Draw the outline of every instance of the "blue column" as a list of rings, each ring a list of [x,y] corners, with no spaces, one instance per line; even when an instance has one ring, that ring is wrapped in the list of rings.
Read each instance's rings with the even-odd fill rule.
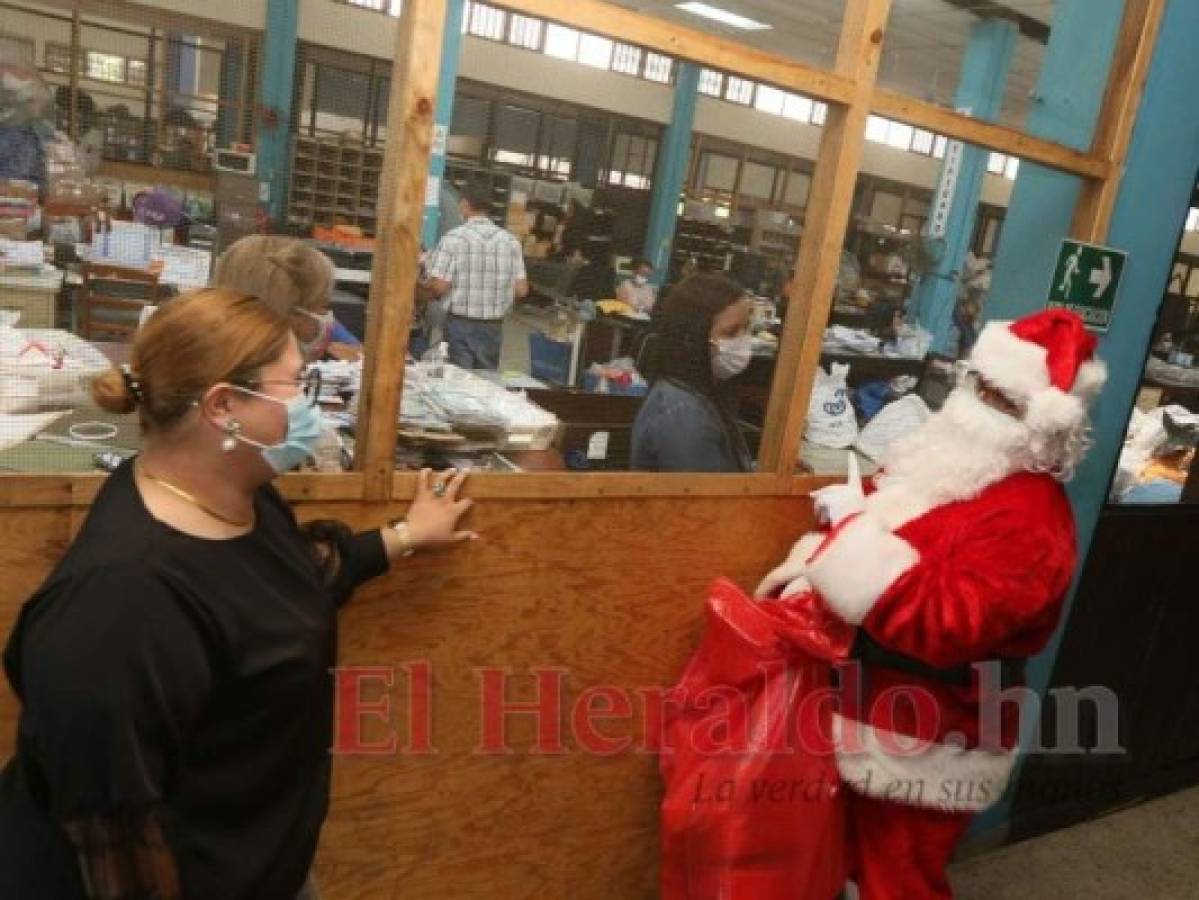
[[[1192,36],[1199,32],[1199,5],[1189,0],[1169,0],[1139,114],[1107,244],[1129,254],[1113,319],[1098,351],[1109,367],[1109,382],[1094,411],[1094,447],[1068,489],[1078,528],[1080,560],[1085,560],[1118,458],[1154,328],[1199,168],[1199,122],[1194,109],[1194,85],[1199,83],[1199,55],[1194,52]],[[1068,232],[1078,185],[1074,179],[1023,165],[1012,208],[1004,231],[1002,251],[1012,271],[1003,271],[1001,303],[988,305],[989,318],[1012,318],[1043,307],[1061,237]],[[1062,92],[1045,94],[1056,101],[1072,96],[1056,129],[1048,119],[1038,117],[1041,132],[1076,146],[1088,146],[1107,80],[1085,44],[1088,38],[1107,42],[1105,61],[1109,61],[1121,12],[1119,0],[1073,0],[1058,7],[1069,28],[1056,19],[1047,65],[1066,78],[1088,72],[1082,93],[1073,93],[1074,85],[1062,84]],[[1029,687],[1044,698],[1064,629],[1060,628],[1046,650],[1031,661],[1028,672]],[[981,818],[975,831],[982,831],[1007,819],[1010,806],[1005,802]],[[1073,590],[1062,618],[1067,623],[1074,600]],[[1034,258],[1025,263],[1017,254],[1017,247]],[[1028,747],[1034,734],[1024,733],[1021,744]],[[1060,35],[1064,60],[1056,55],[1060,29]],[[1011,233],[1016,229],[1030,229],[1030,234]]]
[[[942,234],[930,236],[944,241],[944,252],[933,270],[924,275],[912,296],[912,309],[921,325],[933,335],[932,350],[939,353],[949,353],[952,342],[952,318],[959,290],[959,276],[971,244],[990,153],[982,148],[964,146],[956,160],[953,145],[942,165],[941,181],[934,202],[947,202],[948,208]],[[981,20],[974,25],[965,55],[954,106],[976,118],[993,121],[1000,113],[1018,33],[1014,22],[999,19]],[[935,210],[929,226],[938,218]]]
[[[1080,149],[1089,149],[1100,112],[1123,13],[1124,0],[1057,0],[1043,68],[1026,125],[1030,133]],[[1030,163],[1022,163],[1009,205],[995,260],[991,291],[983,311],[988,320],[1014,319],[1045,306],[1061,240],[1068,235],[1081,186],[1080,180]]]
[[[262,104],[270,113],[272,121],[264,122],[260,128],[257,150],[258,177],[261,184],[266,185],[269,192],[268,213],[272,220],[278,222],[283,218],[283,203],[287,188],[290,156],[289,138],[296,63],[299,5],[295,0],[268,0],[266,25],[264,37],[261,90]]]
[[[443,131],[448,141],[448,134],[452,121],[456,82],[460,63],[463,39],[464,0],[448,0],[442,50],[435,115],[435,123],[438,130]],[[441,210],[438,198],[427,198],[423,219],[422,242],[426,248],[433,248],[440,238]],[[446,146],[435,146],[430,161],[429,176],[440,184],[446,170]]]
[[[698,93],[700,66],[689,62],[680,62],[678,68],[671,121],[660,142],[652,192],[650,217],[644,253],[654,266],[654,281],[659,285],[667,277],[678,215],[678,208],[688,166]]]

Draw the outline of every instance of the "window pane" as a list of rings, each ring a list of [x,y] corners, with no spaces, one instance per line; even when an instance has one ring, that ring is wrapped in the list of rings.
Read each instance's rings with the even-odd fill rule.
[[[603,69],[608,69],[611,63],[613,46],[613,42],[606,38],[588,34],[582,36],[579,47],[578,61],[582,64]]]
[[[811,176],[807,173],[792,171],[788,178],[784,199],[787,204],[799,207],[806,207],[811,184]]]
[[[725,93],[725,98],[733,102],[747,105],[752,102],[755,83],[735,76],[728,76]]]
[[[927,155],[931,154],[934,142],[934,135],[930,132],[921,129],[917,129],[914,134],[911,149],[915,152]]]
[[[787,117],[802,122],[810,122],[813,114],[813,103],[810,99],[797,95],[788,94],[785,99],[783,115]]]
[[[891,122],[888,131],[887,144],[891,147],[902,150],[909,150],[912,142],[913,131],[912,127],[901,123]]]
[[[17,61],[30,66],[35,65],[35,44],[33,40],[21,37],[0,34],[0,56],[4,57],[11,61]]]
[[[739,162],[737,158],[715,153],[705,153],[703,160],[703,187],[729,192],[733,191],[735,187]]]
[[[53,72],[60,73],[69,73],[71,68],[71,55],[69,46],[48,43],[45,48],[45,62],[46,68]]]
[[[817,102],[815,103],[811,122],[815,124],[820,125],[824,125],[827,118],[828,108],[827,104]]]
[[[529,49],[539,49],[540,45],[543,23],[537,19],[520,15],[512,14],[509,32],[509,40],[512,44]]]
[[[1199,209],[1193,207],[1188,214],[1186,222],[1186,230],[1194,232],[1199,231]]]
[[[471,10],[469,29],[470,34],[494,40],[503,40],[505,31],[505,13],[501,10],[484,4],[474,3]]]
[[[547,27],[545,47],[545,53],[550,56],[573,61],[577,59],[580,37],[579,31],[550,23]]]
[[[889,121],[881,117],[871,115],[868,117],[865,135],[867,140],[882,143],[886,141]]]
[[[642,54],[641,48],[625,44],[616,43],[611,68],[617,72],[633,75],[639,74]]]
[[[773,199],[776,171],[774,167],[750,161],[745,164],[742,174],[742,179],[739,191],[742,196],[767,200]]]
[[[1020,162],[1018,158],[1013,157],[1009,157],[1004,170],[1005,177],[1011,180],[1015,180],[1017,177]]]
[[[937,135],[934,142],[933,157],[940,159],[945,157],[948,144],[948,140],[946,137]]]
[[[673,67],[673,61],[670,57],[651,52],[647,56],[644,77],[649,80],[667,84],[671,79]]]
[[[708,69],[702,69],[700,76],[698,89],[699,93],[716,97],[720,97],[722,94],[724,76],[719,72]]]
[[[989,155],[987,168],[989,173],[996,174],[1003,174],[1006,163],[1006,158],[1002,153],[993,152]]]
[[[903,200],[901,196],[884,191],[877,191],[873,194],[870,219],[877,223],[895,226],[899,223],[902,212]]]
[[[783,115],[786,95],[783,91],[764,85],[759,85],[755,101],[755,108],[764,112],[776,115]]]
[[[125,78],[125,58],[120,56],[92,51],[88,51],[86,55],[86,64],[85,73],[88,78],[105,81],[116,82],[123,82]]]

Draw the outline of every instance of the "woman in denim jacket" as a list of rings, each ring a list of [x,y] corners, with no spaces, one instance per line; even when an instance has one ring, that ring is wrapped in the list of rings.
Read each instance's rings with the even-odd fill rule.
[[[744,371],[753,355],[750,333],[751,306],[742,288],[720,275],[695,275],[682,282],[659,303],[655,318],[655,325],[644,352],[643,369],[652,386],[634,424],[632,443],[632,469],[668,472],[749,472],[754,464],[737,422],[728,381]]]

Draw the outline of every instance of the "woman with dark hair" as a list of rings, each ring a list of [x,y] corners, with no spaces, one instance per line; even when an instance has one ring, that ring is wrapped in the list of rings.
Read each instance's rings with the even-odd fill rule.
[[[744,438],[738,427],[727,382],[744,371],[753,355],[748,331],[752,308],[741,287],[718,275],[695,275],[676,287],[656,305],[653,330],[642,354],[643,372],[653,385],[634,423],[632,442],[632,468],[639,470],[689,472],[749,472],[754,466]]]

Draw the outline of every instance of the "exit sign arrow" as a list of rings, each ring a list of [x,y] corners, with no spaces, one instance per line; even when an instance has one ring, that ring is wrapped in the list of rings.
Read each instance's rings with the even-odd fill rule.
[[[1101,269],[1091,271],[1090,281],[1095,287],[1094,299],[1098,300],[1104,295],[1111,284],[1113,279],[1113,274],[1111,258],[1105,254],[1102,258]]]

